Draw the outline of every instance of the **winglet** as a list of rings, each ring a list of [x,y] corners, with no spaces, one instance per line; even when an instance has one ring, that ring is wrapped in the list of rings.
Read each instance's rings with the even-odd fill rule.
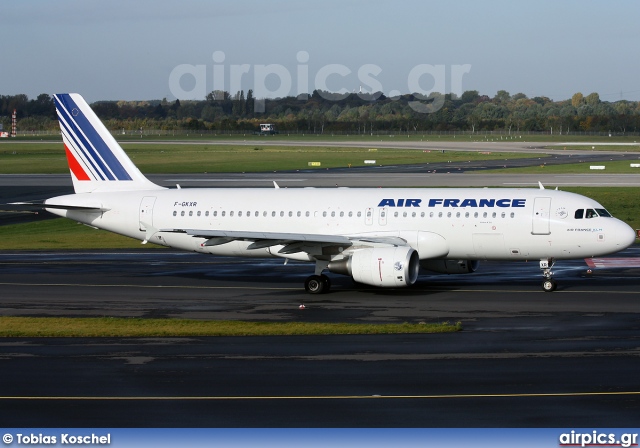
[[[546,189],[545,188],[541,182],[539,180],[538,185],[539,183],[539,188],[542,190]]]

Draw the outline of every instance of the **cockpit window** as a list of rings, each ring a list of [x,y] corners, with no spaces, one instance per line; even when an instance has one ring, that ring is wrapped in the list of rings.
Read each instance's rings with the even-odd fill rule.
[[[607,210],[603,209],[596,209],[596,211],[600,217],[612,217],[612,216]]]
[[[589,219],[599,217],[613,217],[610,213],[604,209],[587,209],[586,210],[582,209],[576,210],[575,215],[574,214],[575,219],[582,219],[584,218]]]

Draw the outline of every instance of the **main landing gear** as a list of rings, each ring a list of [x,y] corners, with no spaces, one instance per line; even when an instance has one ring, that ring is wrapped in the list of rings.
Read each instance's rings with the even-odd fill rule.
[[[331,282],[329,277],[323,274],[319,275],[312,275],[308,277],[305,281],[305,289],[307,293],[314,294],[320,294],[329,292],[331,286]]]
[[[316,260],[315,274],[308,277],[305,281],[305,289],[307,293],[314,294],[321,294],[329,292],[331,287],[331,283],[330,278],[326,275],[321,273],[328,267],[329,262],[324,260]]]
[[[555,262],[555,260],[551,258],[547,259],[540,259],[540,268],[543,272],[544,279],[542,285],[543,290],[546,292],[552,292],[557,289],[557,284],[553,278],[553,273],[551,270]]]

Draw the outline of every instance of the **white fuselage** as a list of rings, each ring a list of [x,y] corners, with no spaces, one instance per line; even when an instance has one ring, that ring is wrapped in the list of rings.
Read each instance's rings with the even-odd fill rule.
[[[77,194],[49,199],[48,204],[71,204],[108,209],[102,212],[47,209],[52,213],[144,241],[149,225],[158,230],[150,237],[151,242],[181,249],[213,254],[256,257],[277,256],[312,261],[307,253],[282,255],[273,247],[248,250],[249,241],[235,241],[213,246],[204,246],[206,239],[179,233],[161,232],[165,229],[196,229],[273,232],[353,236],[400,237],[418,251],[420,259],[520,260],[550,258],[560,259],[579,258],[609,254],[628,247],[636,239],[633,230],[620,220],[610,217],[576,218],[576,210],[604,209],[601,205],[589,198],[568,192],[540,189],[316,189],[308,188],[298,189],[176,189]]]

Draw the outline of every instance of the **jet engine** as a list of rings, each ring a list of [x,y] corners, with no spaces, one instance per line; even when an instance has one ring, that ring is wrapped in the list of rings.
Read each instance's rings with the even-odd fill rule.
[[[374,286],[387,287],[404,287],[412,285],[416,282],[419,270],[419,256],[415,250],[407,246],[371,248],[357,250],[347,259],[331,262],[328,266],[329,271],[352,276],[356,282]]]
[[[423,269],[437,273],[452,274],[463,274],[475,272],[479,266],[479,261],[475,260],[457,260],[427,259],[420,261],[420,265]]]

